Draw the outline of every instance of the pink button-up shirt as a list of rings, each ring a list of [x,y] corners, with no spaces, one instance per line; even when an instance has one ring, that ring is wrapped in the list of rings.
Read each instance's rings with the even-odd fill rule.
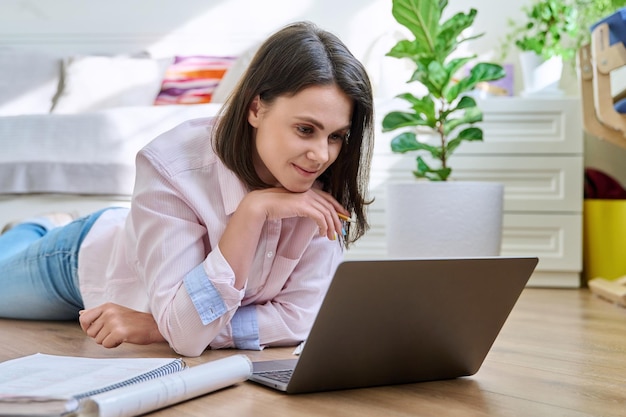
[[[80,289],[86,309],[109,302],[152,313],[162,334],[176,352],[186,356],[199,356],[207,347],[257,349],[272,345],[293,345],[306,338],[331,279],[344,254],[340,243],[319,236],[317,225],[307,217],[266,221],[259,241],[246,287],[242,291],[234,288],[234,272],[219,250],[218,243],[231,216],[247,192],[247,188],[215,155],[211,146],[211,118],[188,121],[159,136],[139,152],[136,159],[136,182],[130,210],[122,208],[106,210],[95,223],[83,242],[79,253],[78,270]]]

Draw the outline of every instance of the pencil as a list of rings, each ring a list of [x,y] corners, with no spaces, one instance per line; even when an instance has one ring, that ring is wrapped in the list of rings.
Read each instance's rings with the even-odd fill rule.
[[[337,212],[338,217],[343,220],[348,222],[355,223],[357,221],[341,213],[339,213]]]

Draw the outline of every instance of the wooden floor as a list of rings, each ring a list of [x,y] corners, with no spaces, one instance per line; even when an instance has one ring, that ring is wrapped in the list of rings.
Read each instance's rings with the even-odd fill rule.
[[[454,380],[290,396],[247,382],[153,413],[157,416],[343,416],[518,416],[539,417],[626,416],[626,309],[598,298],[584,289],[550,289],[528,288],[523,293],[479,372],[474,376]],[[54,354],[100,357],[176,356],[165,344],[142,346],[125,345],[113,350],[101,348],[82,334],[77,323],[29,322],[0,320],[0,361],[38,352]],[[293,348],[281,348],[255,352],[245,351],[253,360],[290,356]],[[187,359],[190,366],[241,352],[227,351],[206,351],[201,357]]]

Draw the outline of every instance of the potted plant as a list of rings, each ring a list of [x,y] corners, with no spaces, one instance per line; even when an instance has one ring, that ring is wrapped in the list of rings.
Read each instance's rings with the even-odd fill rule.
[[[417,68],[408,82],[420,82],[429,91],[422,97],[416,97],[409,92],[397,96],[410,104],[411,111],[393,111],[385,115],[382,125],[385,132],[408,127],[416,128],[427,127],[438,136],[438,144],[417,141],[417,129],[404,131],[392,139],[391,145],[392,151],[403,153],[413,151],[426,152],[439,162],[439,167],[432,167],[421,156],[417,157],[416,177],[437,181],[446,181],[452,172],[448,159],[463,141],[479,141],[483,139],[483,130],[473,124],[482,121],[482,114],[474,98],[464,93],[474,90],[478,83],[496,80],[505,76],[505,72],[501,65],[490,63],[476,63],[468,75],[459,77],[458,73],[476,57],[474,56],[451,58],[459,43],[474,38],[462,38],[462,32],[473,24],[477,12],[472,8],[468,14],[458,13],[445,22],[440,22],[444,10],[447,5],[447,0],[393,0],[392,13],[397,22],[407,27],[415,38],[411,40],[401,40],[386,54],[392,57],[411,60]]]
[[[520,21],[508,20],[511,29],[502,42],[500,55],[503,59],[513,45],[520,51],[519,57],[524,86],[523,95],[540,94],[563,94],[558,88],[565,62],[570,63],[573,70],[577,52],[581,46],[590,41],[590,27],[599,20],[626,6],[626,0],[535,0],[532,4],[522,7],[525,18]]]
[[[448,0],[392,0],[392,13],[396,21],[408,29],[414,38],[399,41],[386,55],[412,61],[416,68],[408,83],[420,82],[428,92],[420,98],[408,92],[397,97],[407,102],[411,109],[404,111],[391,111],[383,117],[382,126],[384,132],[404,129],[390,141],[392,151],[398,153],[417,152],[416,167],[413,171],[414,177],[425,180],[412,183],[449,184],[444,187],[428,187],[433,196],[426,196],[423,191],[410,190],[414,185],[401,182],[389,182],[387,189],[387,229],[389,254],[394,256],[493,255],[499,253],[501,238],[503,186],[494,182],[474,183],[450,181],[453,172],[448,160],[464,141],[482,141],[484,131],[474,123],[482,121],[482,113],[473,97],[469,93],[480,83],[499,79],[505,76],[505,70],[498,64],[481,62],[474,64],[469,73],[462,74],[463,70],[474,60],[475,56],[453,57],[458,45],[475,37],[464,37],[463,32],[473,24],[477,11],[473,8],[467,13],[458,13],[444,21],[443,14]],[[475,186],[487,191],[489,197],[473,195]],[[479,241],[483,238],[488,239],[487,250]],[[416,200],[405,202],[395,199],[410,198]],[[417,132],[424,129],[428,132],[424,136]],[[409,226],[417,227],[418,231],[410,231]],[[468,201],[459,201],[460,197],[467,197]],[[458,236],[464,230],[468,236]],[[464,248],[454,249],[460,243]],[[426,231],[432,227],[432,235]],[[468,220],[461,214],[468,214]]]
[[[554,57],[558,57],[564,61],[573,62],[579,48],[590,40],[590,28],[593,24],[616,11],[620,8],[626,6],[626,0],[536,0],[530,5],[525,5],[522,9],[526,19],[522,21],[507,20],[511,30],[505,37],[501,47],[503,56],[513,44],[522,52],[531,52],[547,60]]]
[[[509,19],[510,31],[506,36],[503,42],[503,55],[513,44],[520,52],[519,56],[524,88],[522,95],[545,94],[562,94],[559,85],[563,69],[563,61],[572,61],[580,45],[579,35],[581,30],[577,3],[573,0],[535,0],[532,4],[522,7],[526,19],[519,21]]]
[[[557,56],[567,61],[575,57],[578,47],[576,40],[578,36],[580,27],[578,17],[578,8],[574,2],[565,0],[550,0],[546,1],[536,0],[533,4],[522,7],[526,20],[518,22],[508,19],[511,30],[505,39],[505,45],[515,45],[520,51],[532,52],[546,59]]]

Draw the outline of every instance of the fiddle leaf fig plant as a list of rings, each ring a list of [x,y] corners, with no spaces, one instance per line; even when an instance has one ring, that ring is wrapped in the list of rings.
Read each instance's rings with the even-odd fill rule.
[[[439,166],[431,166],[421,155],[417,156],[414,177],[436,181],[449,180],[452,170],[447,161],[463,141],[482,141],[483,130],[473,124],[482,121],[483,115],[474,98],[466,94],[474,89],[479,83],[496,80],[505,76],[505,70],[498,64],[481,62],[474,65],[468,75],[458,75],[477,56],[453,57],[453,53],[461,43],[480,36],[464,37],[462,33],[473,24],[477,11],[472,9],[467,13],[458,13],[443,22],[442,14],[448,4],[447,0],[392,0],[392,13],[396,21],[410,31],[414,39],[400,40],[387,54],[392,57],[411,60],[417,67],[408,82],[420,82],[427,90],[427,94],[419,98],[408,92],[396,97],[409,102],[410,111],[393,111],[385,115],[382,124],[384,132],[403,129],[391,142],[392,152],[404,153],[413,151],[430,154]],[[418,140],[418,129],[425,128],[435,133],[438,138],[436,143]]]

